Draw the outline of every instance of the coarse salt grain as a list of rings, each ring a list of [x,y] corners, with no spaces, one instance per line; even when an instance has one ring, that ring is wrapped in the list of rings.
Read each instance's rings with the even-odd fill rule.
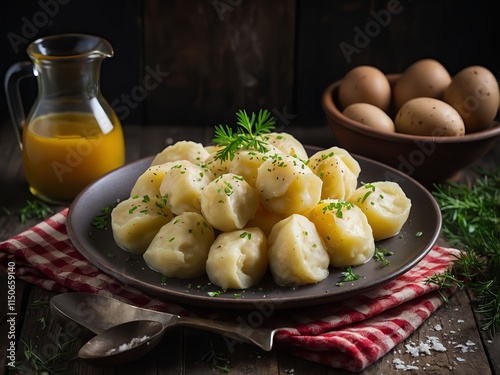
[[[128,350],[137,345],[149,339],[151,337],[146,335],[142,337],[133,338],[129,343],[127,343],[121,344],[118,348],[114,348],[107,351],[106,354],[107,355],[113,354],[117,352],[122,352],[126,350]]]
[[[393,360],[393,364],[394,363],[396,369],[401,370],[407,371],[408,370],[417,370],[421,369],[417,366],[411,365],[406,365],[405,362],[398,358],[397,358]]]

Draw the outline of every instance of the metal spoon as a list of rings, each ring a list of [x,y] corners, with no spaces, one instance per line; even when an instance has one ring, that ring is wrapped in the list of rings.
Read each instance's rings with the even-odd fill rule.
[[[157,321],[147,320],[137,320],[120,324],[110,328],[97,335],[85,343],[80,349],[78,355],[80,358],[88,361],[95,365],[103,365],[112,366],[135,360],[146,354],[154,348],[161,340],[166,330],[166,326]]]
[[[180,326],[194,328],[219,333],[230,339],[256,345],[267,352],[272,349],[274,336],[277,331],[285,328],[272,329],[263,327],[250,327],[250,325],[234,321],[220,321],[191,317],[185,317],[173,314],[155,311],[137,307],[110,297],[86,293],[71,292],[57,295],[51,298],[50,305],[53,316],[64,328],[74,334],[85,338],[89,338],[119,324],[140,320],[152,320],[161,323],[165,329]]]

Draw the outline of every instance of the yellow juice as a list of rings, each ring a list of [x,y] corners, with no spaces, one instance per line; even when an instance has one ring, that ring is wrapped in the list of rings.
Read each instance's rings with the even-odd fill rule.
[[[93,114],[67,112],[50,114],[36,118],[25,127],[23,133],[23,160],[25,176],[34,195],[51,202],[69,202],[86,186],[106,173],[125,164],[125,148],[122,127],[116,115],[109,123],[100,126]]]

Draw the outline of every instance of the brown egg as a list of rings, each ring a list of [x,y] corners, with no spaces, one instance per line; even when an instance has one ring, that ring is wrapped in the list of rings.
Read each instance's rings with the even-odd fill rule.
[[[343,78],[339,86],[339,103],[341,108],[345,108],[350,104],[363,102],[375,105],[386,112],[389,108],[391,100],[391,86],[385,74],[376,67],[367,65],[352,68]]]
[[[404,104],[400,109],[397,114],[394,121],[397,132],[407,134],[438,137],[441,136],[463,136],[465,132],[464,122],[458,112],[452,106],[441,100],[433,98],[421,97],[411,99]]]
[[[492,125],[498,111],[500,103],[500,95],[498,85],[496,78],[491,71],[484,67],[480,66],[470,66],[463,69],[453,76],[451,83],[445,91],[442,99],[454,107],[460,114],[463,119],[467,133],[476,132],[487,128]]]
[[[415,62],[405,70],[394,86],[393,93],[394,102],[396,109],[399,109],[404,103],[413,98],[420,97],[428,97],[441,99],[445,90],[451,82],[451,76],[445,67],[439,62],[433,59],[423,59]]]
[[[371,104],[367,103],[353,103],[346,107],[343,112],[344,115],[365,125],[378,130],[382,131],[391,132],[395,132],[395,126],[393,120],[383,111],[379,108]]]

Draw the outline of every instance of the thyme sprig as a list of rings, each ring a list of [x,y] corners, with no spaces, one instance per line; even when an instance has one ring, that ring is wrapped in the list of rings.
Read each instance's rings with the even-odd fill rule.
[[[214,350],[213,344],[211,341],[210,346],[210,350],[201,358],[206,362],[211,363],[214,367],[224,372],[229,372],[229,366],[228,368],[229,361],[225,356],[224,354],[220,353],[219,353]]]
[[[222,146],[215,155],[215,159],[223,161],[229,160],[233,160],[236,152],[241,149],[255,150],[261,152],[267,152],[268,148],[267,139],[265,134],[269,133],[274,129],[275,121],[268,110],[260,110],[258,114],[252,113],[250,117],[245,110],[239,110],[236,115],[238,121],[236,123],[237,126],[235,131],[229,126],[220,124],[215,126],[215,135],[213,141],[217,145]]]
[[[427,280],[445,287],[456,286],[460,288],[468,288],[478,300],[477,310],[482,316],[482,329],[491,331],[494,335],[500,326],[500,271],[500,170],[490,171],[482,169],[478,171],[480,176],[472,186],[451,182],[436,185],[433,194],[440,206],[443,218],[442,234],[452,246],[460,247],[464,251],[453,261],[453,267],[448,268],[445,272],[433,276]]]

